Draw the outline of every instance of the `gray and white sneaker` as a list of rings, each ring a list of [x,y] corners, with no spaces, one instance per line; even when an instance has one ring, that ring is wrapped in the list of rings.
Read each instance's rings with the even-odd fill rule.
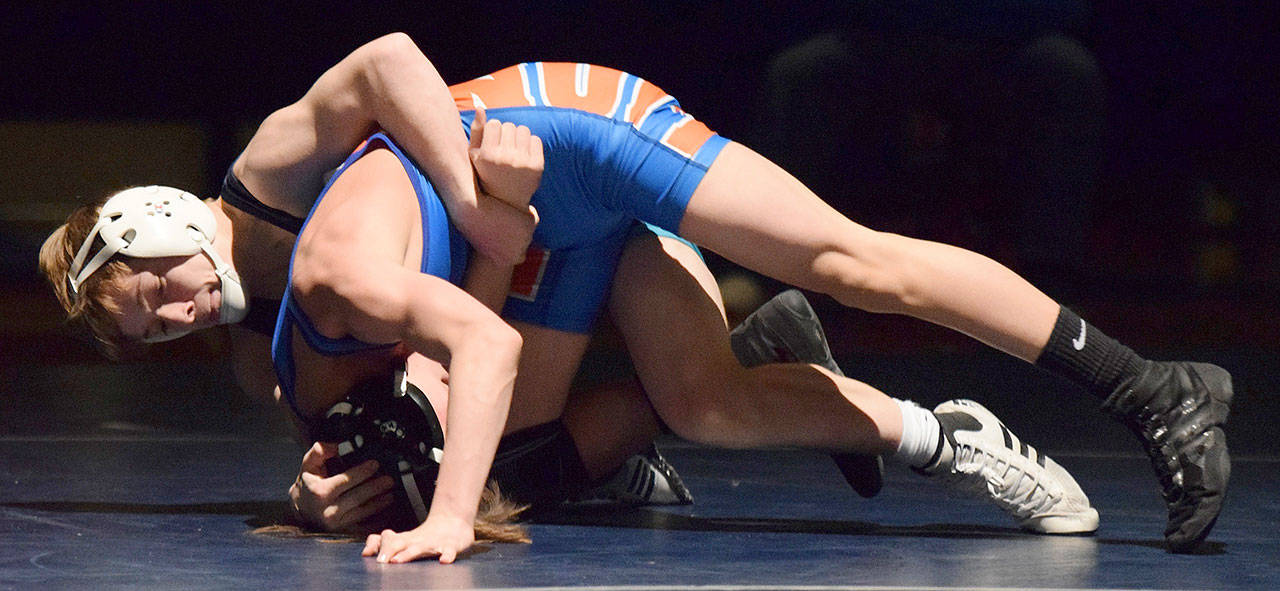
[[[940,404],[933,411],[941,426],[946,443],[940,442],[939,457],[930,465],[917,471],[960,489],[989,499],[1015,519],[1021,528],[1034,532],[1056,534],[1089,533],[1098,529],[1099,515],[1072,476],[1058,464],[1018,438],[989,410],[970,400],[952,400]]]
[[[581,500],[588,501],[610,501],[633,505],[692,505],[693,497],[676,471],[660,453],[655,445],[651,444],[647,451],[630,457],[624,464],[611,478],[585,494]]]

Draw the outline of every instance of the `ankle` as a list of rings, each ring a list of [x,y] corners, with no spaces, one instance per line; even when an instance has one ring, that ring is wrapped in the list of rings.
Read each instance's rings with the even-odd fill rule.
[[[1062,307],[1049,339],[1035,364],[1046,371],[1067,379],[1081,386],[1099,398],[1106,399],[1123,386],[1137,378],[1150,363],[1128,347],[1109,337],[1086,322],[1068,308]]]
[[[893,455],[894,459],[913,468],[927,469],[939,465],[946,456],[950,456],[950,447],[947,443],[940,424],[932,412],[918,406],[914,402],[894,399],[902,414],[902,437]]]

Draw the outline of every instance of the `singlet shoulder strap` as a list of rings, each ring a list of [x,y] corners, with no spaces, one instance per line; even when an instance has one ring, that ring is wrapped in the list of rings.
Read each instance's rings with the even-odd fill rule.
[[[254,196],[233,172],[234,163],[227,171],[220,194],[223,201],[257,218],[267,222],[292,234],[297,235],[302,228],[303,220],[286,212],[266,205]]]
[[[272,359],[281,394],[298,417],[305,418],[297,405],[295,389],[296,383],[296,371],[293,347],[293,337],[295,329],[312,350],[326,356],[339,356],[365,350],[392,348],[396,343],[378,344],[365,343],[353,337],[331,338],[320,333],[293,297],[292,285],[288,285],[285,290],[277,315],[272,343]],[[392,145],[384,134],[376,134],[357,148],[329,179],[313,205],[307,219],[313,214],[338,176],[352,163],[370,149],[375,141],[382,141]],[[297,253],[297,244],[290,260],[289,277],[293,277],[293,263]],[[299,234],[306,223],[301,221],[295,234]],[[228,178],[235,179],[229,170]],[[406,161],[406,172],[410,169]]]

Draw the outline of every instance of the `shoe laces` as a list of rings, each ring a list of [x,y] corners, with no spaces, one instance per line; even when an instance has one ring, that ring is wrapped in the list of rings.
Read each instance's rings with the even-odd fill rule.
[[[944,481],[962,490],[990,498],[1005,511],[1023,519],[1048,512],[1062,499],[1062,491],[1052,491],[1042,482],[1042,478],[1015,463],[1002,459],[998,455],[968,443],[960,443],[954,451],[955,457],[952,468],[941,475]],[[1032,462],[1036,468],[1040,466]]]
[[[1160,486],[1166,501],[1172,502],[1182,494],[1182,482],[1181,467],[1177,457],[1177,450],[1172,447],[1167,440],[1170,424],[1182,414],[1181,405],[1176,404],[1164,410],[1154,410],[1148,407],[1142,407],[1127,423],[1139,438],[1157,475]]]

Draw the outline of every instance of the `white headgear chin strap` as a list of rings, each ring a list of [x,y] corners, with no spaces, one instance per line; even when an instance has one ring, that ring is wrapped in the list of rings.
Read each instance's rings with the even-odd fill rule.
[[[212,211],[196,196],[176,188],[160,186],[147,186],[124,190],[111,197],[102,207],[97,223],[88,235],[72,263],[67,278],[71,293],[77,297],[84,281],[117,254],[138,258],[154,258],[204,253],[213,263],[221,284],[222,301],[219,311],[219,324],[238,323],[248,313],[248,302],[242,284],[234,269],[219,256],[212,244],[216,237],[217,221]],[[148,342],[168,341],[184,335],[189,331],[171,331],[164,335],[144,340]],[[97,239],[102,239],[103,245],[89,261],[85,262]]]

